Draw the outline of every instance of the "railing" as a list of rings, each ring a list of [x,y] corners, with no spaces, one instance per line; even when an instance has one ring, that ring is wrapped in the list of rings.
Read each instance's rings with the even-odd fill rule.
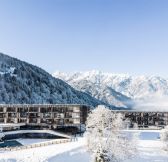
[[[160,130],[164,128],[161,126],[155,126],[143,127],[144,126],[141,127],[129,128],[126,130]]]
[[[57,141],[59,140],[54,140],[40,143],[28,145],[26,146],[22,146],[10,147],[0,148],[0,151],[16,151],[26,149],[28,149],[40,147],[47,146],[55,144],[58,144],[70,142],[74,139],[62,139],[64,140],[61,140]]]

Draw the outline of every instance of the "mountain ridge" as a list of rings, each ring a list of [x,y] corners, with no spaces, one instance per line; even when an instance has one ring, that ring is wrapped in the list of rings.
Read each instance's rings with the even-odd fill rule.
[[[99,86],[99,96],[101,93],[102,97],[98,99],[105,101],[103,97],[106,97],[106,103],[113,103],[115,106],[115,99],[117,99],[117,93],[119,93],[121,97],[122,95],[124,100],[125,98],[126,100],[126,104],[122,101],[122,97],[119,101],[122,106],[122,104],[126,106],[127,108],[136,106],[135,102],[141,100],[147,102],[148,98],[151,100],[152,96],[156,98],[161,97],[168,96],[168,79],[158,76],[151,75],[151,76],[142,75],[138,76],[133,76],[126,74],[121,74],[105,73],[100,71],[92,70],[93,71],[80,72],[76,72],[68,74],[57,71],[52,75],[58,77],[65,81],[75,88],[80,89],[78,90],[83,90],[86,92],[88,91],[87,84],[91,84],[96,87],[97,86]],[[115,93],[110,95],[112,97],[107,97],[107,92],[106,94],[102,94],[101,90],[106,89],[103,91],[108,91],[108,90],[109,86]],[[95,90],[92,94],[95,98],[99,98],[95,95]]]
[[[86,93],[81,92],[76,90],[69,85],[65,82],[60,79],[55,78],[43,69],[36,66],[20,60],[16,58],[11,57],[0,52],[0,104],[44,104],[42,103],[49,104],[47,103],[53,104],[57,104],[61,103],[68,104],[85,104],[93,106],[97,106],[99,104],[104,104],[104,103],[92,97]]]

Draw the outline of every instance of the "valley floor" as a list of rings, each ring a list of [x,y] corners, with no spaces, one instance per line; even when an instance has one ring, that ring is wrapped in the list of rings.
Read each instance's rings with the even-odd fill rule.
[[[25,150],[15,151],[4,151],[0,152],[0,162],[80,162],[89,162],[90,160],[90,154],[87,152],[86,147],[85,139],[83,138],[78,138],[78,141],[74,142],[59,144],[52,145],[39,148],[34,148]],[[127,160],[124,162],[168,162],[168,153],[164,152],[162,148],[163,148],[163,144],[158,137],[159,137],[159,131],[140,131],[140,135],[138,143],[138,151],[136,156],[132,159]],[[32,140],[27,139],[27,140],[20,139],[19,142],[20,142],[27,145],[30,143],[43,142],[44,140],[40,141]]]

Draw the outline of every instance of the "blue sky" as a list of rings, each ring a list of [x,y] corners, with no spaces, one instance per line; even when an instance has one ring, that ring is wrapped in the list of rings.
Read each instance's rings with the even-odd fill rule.
[[[73,71],[84,71],[94,69],[110,72],[119,73],[127,73],[135,75],[143,74],[148,75],[155,75],[168,76],[168,0],[23,0],[0,0],[0,51],[2,52],[39,66],[51,73],[57,70],[68,72]]]

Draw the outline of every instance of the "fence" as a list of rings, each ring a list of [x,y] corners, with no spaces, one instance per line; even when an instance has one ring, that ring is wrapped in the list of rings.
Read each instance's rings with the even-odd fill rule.
[[[25,149],[35,148],[40,147],[46,146],[54,144],[58,144],[70,142],[73,140],[71,139],[63,139],[61,140],[54,140],[40,143],[28,145],[26,146],[22,146],[10,147],[0,148],[0,151],[15,151]]]

